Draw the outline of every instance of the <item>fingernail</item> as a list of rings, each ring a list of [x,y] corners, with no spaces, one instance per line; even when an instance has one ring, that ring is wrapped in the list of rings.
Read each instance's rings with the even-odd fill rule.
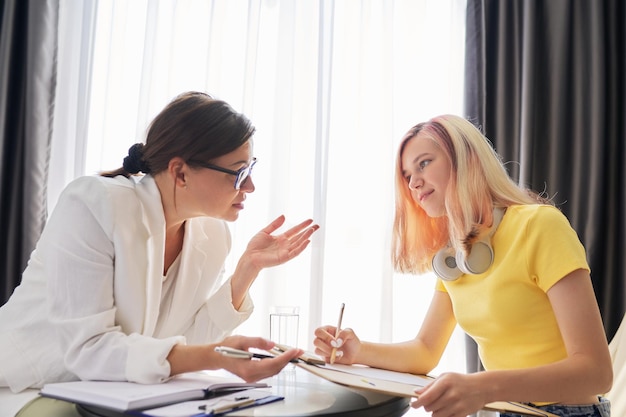
[[[340,338],[338,339],[337,340],[337,345],[336,347],[338,348],[342,346],[343,342],[344,341]]]
[[[336,340],[331,340],[330,345],[335,348],[339,347],[339,343],[338,342],[340,341]]]
[[[342,357],[343,355],[343,351],[337,351],[336,353],[336,357]]]

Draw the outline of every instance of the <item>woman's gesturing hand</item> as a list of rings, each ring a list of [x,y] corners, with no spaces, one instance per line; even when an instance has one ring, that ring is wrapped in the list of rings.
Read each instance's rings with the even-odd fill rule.
[[[248,244],[245,254],[249,257],[250,262],[259,270],[270,267],[282,264],[296,257],[307,247],[310,242],[310,238],[315,231],[319,229],[319,225],[313,223],[313,219],[308,219],[293,227],[281,234],[273,235],[271,234],[284,224],[285,220],[285,216],[281,215],[264,228],[253,237]]]

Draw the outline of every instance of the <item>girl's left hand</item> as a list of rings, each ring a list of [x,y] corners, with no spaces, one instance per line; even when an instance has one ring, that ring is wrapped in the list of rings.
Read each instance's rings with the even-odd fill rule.
[[[475,413],[483,408],[486,403],[484,395],[472,375],[468,375],[455,373],[443,373],[432,382],[423,388],[415,391],[418,396],[417,400],[410,404],[414,408],[424,407],[425,411],[432,413],[432,417],[447,416],[447,417],[458,416],[466,416]]]
[[[258,270],[282,264],[296,257],[307,247],[310,242],[310,238],[315,231],[319,229],[319,225],[313,223],[312,219],[306,220],[279,235],[273,235],[271,234],[284,224],[285,220],[285,216],[281,215],[255,235],[250,241],[247,246],[246,253],[252,263]]]

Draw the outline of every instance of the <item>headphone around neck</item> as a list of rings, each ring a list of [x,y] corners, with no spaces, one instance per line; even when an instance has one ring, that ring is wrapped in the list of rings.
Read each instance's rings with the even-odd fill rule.
[[[453,281],[459,278],[463,274],[480,274],[485,272],[491,265],[493,261],[494,255],[491,243],[491,239],[502,219],[504,212],[504,208],[495,208],[493,214],[493,224],[489,233],[482,239],[474,243],[471,248],[468,256],[466,257],[463,251],[456,251],[449,245],[437,252],[432,261],[432,266],[436,275],[443,280],[448,281]]]

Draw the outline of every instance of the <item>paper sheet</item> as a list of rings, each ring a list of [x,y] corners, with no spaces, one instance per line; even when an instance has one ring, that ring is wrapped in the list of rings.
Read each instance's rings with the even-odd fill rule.
[[[330,369],[338,371],[362,376],[365,378],[372,378],[408,384],[421,387],[425,386],[434,379],[427,376],[396,372],[387,370],[356,365],[327,364],[322,367],[325,369]]]

